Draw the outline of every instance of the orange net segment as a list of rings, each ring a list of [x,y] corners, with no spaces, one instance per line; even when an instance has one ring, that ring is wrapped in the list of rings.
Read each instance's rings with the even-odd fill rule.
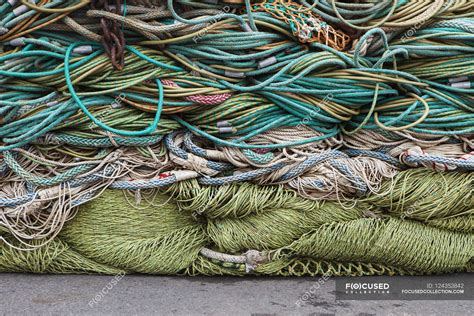
[[[265,12],[282,21],[289,25],[294,35],[303,43],[310,43],[315,42],[322,43],[340,51],[344,50],[350,43],[351,39],[348,35],[341,31],[337,30],[323,20],[319,15],[315,14],[306,7],[290,0],[265,0],[253,5],[253,10],[257,12]]]

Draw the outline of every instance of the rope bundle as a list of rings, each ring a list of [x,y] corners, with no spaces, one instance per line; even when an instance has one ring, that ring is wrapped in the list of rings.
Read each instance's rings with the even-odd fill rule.
[[[204,2],[183,0],[121,2],[69,0],[9,1],[0,2],[0,233],[0,271],[117,273],[121,271],[172,274],[231,274],[312,275],[329,272],[338,275],[408,274],[441,273],[472,270],[474,135],[474,29],[473,4],[466,0],[309,1],[281,0]],[[135,209],[124,209],[129,204],[146,211],[151,222],[147,223]],[[103,239],[97,238],[97,229],[107,231]],[[124,241],[124,236],[136,233],[136,239]],[[419,237],[407,241],[407,231]],[[378,249],[385,244],[390,253]]]

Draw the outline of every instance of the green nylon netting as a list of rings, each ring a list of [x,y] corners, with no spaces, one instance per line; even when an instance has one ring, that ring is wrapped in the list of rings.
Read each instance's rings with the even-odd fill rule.
[[[18,251],[4,244],[0,245],[0,271],[9,272],[64,273],[92,273],[115,274],[120,272],[133,273],[167,274],[242,275],[247,274],[246,265],[203,256],[200,251],[205,247],[230,255],[240,255],[250,249],[259,251],[267,257],[251,273],[273,275],[314,275],[319,274],[342,275],[418,274],[469,271],[473,268],[471,260],[474,256],[473,213],[472,186],[465,186],[446,194],[437,194],[434,184],[441,175],[425,171],[407,171],[401,173],[394,181],[385,183],[391,190],[354,203],[320,202],[306,200],[280,187],[237,184],[219,187],[202,187],[193,182],[187,182],[168,188],[167,193],[153,192],[151,201],[132,206],[129,194],[119,190],[109,190],[95,200],[81,207],[76,216],[52,242],[33,251]],[[431,199],[444,206],[443,213],[432,220],[429,212],[422,212]],[[472,183],[472,174],[453,173],[442,177],[458,183]],[[401,187],[405,192],[402,199],[397,192]],[[412,213],[403,213],[409,208],[416,208]],[[416,176],[419,181],[408,181]]]

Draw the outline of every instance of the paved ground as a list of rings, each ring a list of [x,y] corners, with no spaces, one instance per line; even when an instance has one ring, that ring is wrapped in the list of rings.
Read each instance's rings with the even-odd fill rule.
[[[299,308],[296,301],[315,284],[316,278],[232,278],[224,277],[214,278],[198,277],[194,278],[158,277],[136,275],[120,277],[102,276],[64,276],[13,274],[0,274],[0,315],[157,315],[197,315],[335,315],[471,315],[474,308],[474,302],[470,301],[335,301],[335,282],[331,278],[325,283]],[[473,274],[465,276],[471,278]]]

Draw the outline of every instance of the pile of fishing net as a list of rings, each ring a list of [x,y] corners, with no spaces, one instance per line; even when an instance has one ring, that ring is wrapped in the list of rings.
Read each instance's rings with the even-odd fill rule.
[[[0,272],[211,275],[316,275],[355,276],[473,272],[474,260],[474,2],[467,0],[359,0],[270,0],[255,1],[131,0],[8,0],[0,3]]]

